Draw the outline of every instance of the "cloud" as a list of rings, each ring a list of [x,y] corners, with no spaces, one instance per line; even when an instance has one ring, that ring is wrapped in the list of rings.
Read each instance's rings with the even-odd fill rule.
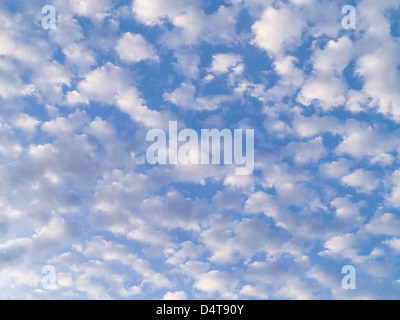
[[[324,50],[318,50],[314,51],[313,62],[313,75],[306,82],[298,96],[297,101],[304,105],[309,106],[315,101],[324,108],[329,108],[341,106],[346,103],[346,87],[343,80],[343,72],[350,62],[353,54],[353,42],[347,37],[342,37],[336,42],[332,40],[328,42]]]
[[[192,85],[190,84],[182,83],[180,87],[173,91],[174,92],[164,94],[164,99],[165,99],[176,105],[180,106],[184,108],[189,108],[193,106],[195,96],[196,92],[196,88]]]
[[[377,235],[383,235],[400,236],[399,226],[400,228],[400,222],[394,214],[389,213],[381,214],[377,213],[365,227],[366,230],[371,233]]]
[[[399,180],[400,172],[399,170],[395,170],[397,171],[394,171],[391,177],[391,182],[392,186],[391,187],[391,191],[390,195],[386,195],[386,201],[392,206],[396,208],[398,208],[400,205],[399,197],[400,191],[400,187]]]
[[[351,162],[346,159],[342,158],[337,161],[332,162],[323,164],[320,168],[322,174],[330,178],[342,178],[343,176],[347,176],[350,172],[350,170]]]
[[[19,129],[30,132],[34,131],[36,128],[40,123],[40,121],[35,118],[28,115],[28,114],[23,113],[20,113],[13,115],[11,122],[13,126]]]
[[[255,287],[256,286],[247,285],[245,286],[244,286],[240,292],[241,295],[245,297],[249,297],[263,299],[267,299],[269,298],[269,294],[267,292],[266,288],[261,286]]]
[[[344,185],[355,188],[360,192],[365,193],[369,193],[373,191],[378,187],[379,183],[380,183],[378,178],[374,176],[375,175],[371,172],[366,171],[362,169],[358,170],[357,170],[351,174],[344,176],[341,180]]]
[[[355,157],[376,156],[383,153],[391,152],[396,149],[399,142],[396,133],[384,133],[379,128],[367,127],[361,127],[354,125],[349,128],[344,136],[343,142],[337,147],[336,151],[340,154],[349,154]],[[386,139],[388,135],[391,139]]]
[[[356,246],[357,242],[356,237],[352,234],[344,234],[346,235],[337,236],[330,239],[323,244],[326,250],[320,253],[322,256],[326,255],[331,256],[340,256],[346,259],[350,259],[353,261],[357,261],[358,257],[357,250],[353,248]]]
[[[293,156],[295,161],[302,164],[307,163],[313,163],[317,162],[326,155],[326,150],[324,146],[322,138],[318,137],[308,142],[298,142],[300,143],[294,142],[290,143],[285,149],[286,149],[284,153],[289,154]]]
[[[239,257],[249,261],[255,255],[262,252],[273,255],[280,250],[282,242],[287,239],[284,233],[275,231],[271,229],[270,225],[261,219],[256,218],[252,219],[246,219],[238,223],[231,225],[229,229],[224,226],[224,219],[221,217],[212,221],[213,226],[209,229],[203,231],[201,235],[203,243],[212,254],[209,260],[213,262],[226,263],[232,263]]]
[[[120,67],[107,63],[106,65],[88,73],[82,81],[78,85],[78,91],[69,92],[67,96],[67,100],[71,104],[86,102],[90,100],[109,105],[117,105],[120,110],[130,115],[132,120],[143,123],[147,126],[161,127],[165,126],[163,117],[159,112],[148,109],[136,87],[129,85],[132,81],[132,73]]]
[[[399,238],[395,238],[391,240],[387,240],[384,242],[383,243],[387,245],[391,248],[395,250],[396,251],[400,251],[400,240]]]
[[[199,73],[199,67],[201,60],[199,55],[195,53],[187,52],[175,52],[175,56],[177,60],[177,62],[173,64],[174,68],[174,69],[177,73],[182,74],[190,79],[192,79],[197,78],[197,77]]]
[[[125,61],[134,63],[139,62],[145,60],[151,60],[158,61],[159,59],[155,52],[154,48],[144,39],[142,35],[138,34],[134,34],[127,32],[122,37],[118,42],[116,50],[120,58]]]
[[[176,291],[178,292],[169,292],[164,295],[163,300],[187,300],[188,298],[187,294],[185,292],[181,291]]]
[[[196,110],[211,111],[219,109],[223,103],[230,102],[238,99],[234,96],[224,95],[220,95],[202,96],[197,93],[196,87],[191,84],[187,83],[182,83],[178,88],[173,91],[169,93],[165,93],[163,96],[165,100],[184,109],[189,110]]]
[[[244,66],[242,63],[242,59],[240,56],[232,54],[219,54],[213,56],[213,61],[211,66],[209,70],[216,75],[221,75],[226,73],[230,71],[231,70],[236,73],[241,73],[243,70]]]
[[[313,300],[314,298],[313,294],[312,293],[313,289],[310,285],[303,282],[297,279],[293,279],[288,282],[284,287],[280,289],[278,293],[279,295],[290,299],[301,300]]]
[[[188,260],[196,260],[196,259],[204,250],[202,247],[196,246],[191,242],[190,241],[186,242],[185,242],[180,245],[181,248],[177,251],[176,251],[172,249],[167,251],[166,254],[169,258],[168,257],[167,263],[174,264],[172,265],[177,265],[182,264]]]
[[[114,260],[119,261],[124,264],[131,264],[135,261],[136,257],[130,250],[128,247],[116,243],[110,242],[105,241],[102,237],[97,236],[92,238],[91,240],[87,242],[83,251],[82,252],[84,255],[90,258],[99,259],[106,261]]]
[[[162,23],[164,19],[173,18],[184,12],[190,5],[192,1],[187,1],[181,0],[177,1],[169,0],[166,1],[162,0],[153,0],[149,1],[143,0],[134,0],[133,3],[133,12],[135,15],[136,19],[145,24],[151,26]]]
[[[337,198],[331,202],[331,207],[335,208],[335,212],[336,218],[341,231],[349,230],[349,231],[361,226],[364,223],[365,219],[360,213],[360,209],[364,207],[365,203],[364,202],[354,203],[348,198]]]
[[[305,20],[301,18],[301,15],[290,7],[283,6],[279,9],[277,9],[270,7],[265,10],[261,19],[255,23],[252,27],[253,32],[255,36],[254,43],[261,48],[266,50],[270,54],[274,56],[278,55],[285,49],[300,41],[303,29],[305,26]]]
[[[53,0],[57,16],[57,29],[41,29],[41,2],[16,0],[11,6],[7,1],[0,4],[0,44],[0,132],[0,299],[359,299],[397,297],[396,256],[400,247],[398,214],[400,191],[398,164],[399,68],[397,21],[399,0],[356,0],[357,30],[342,30],[341,3],[324,0],[294,0],[283,2],[258,0],[200,1],[167,0],[97,1]],[[230,166],[165,165],[151,166],[146,162],[146,134],[150,128],[166,129],[170,119],[199,132],[202,128],[256,129],[255,174],[244,178],[237,177]],[[342,291],[340,269],[349,262],[357,267],[358,293]],[[40,287],[43,265],[55,266],[58,286],[50,291]]]
[[[231,275],[226,272],[222,272],[214,270],[207,273],[199,275],[194,285],[195,288],[202,291],[210,294],[218,292],[224,297],[234,297],[235,295],[234,291],[237,286],[238,281]]]

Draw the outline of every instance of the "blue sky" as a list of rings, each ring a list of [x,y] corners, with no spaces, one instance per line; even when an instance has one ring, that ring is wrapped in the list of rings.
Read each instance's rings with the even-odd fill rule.
[[[0,299],[399,299],[400,207],[399,133],[400,109],[399,1],[255,0],[196,1],[170,0],[100,0],[8,1],[0,2],[0,257]],[[255,129],[255,170],[251,176],[236,176],[234,165],[150,165],[146,162],[147,132],[152,129],[167,129],[170,121],[178,121],[179,129]],[[357,290],[342,289],[342,267],[352,265],[357,271]],[[56,9],[57,29],[42,29],[42,6],[51,5]],[[356,6],[357,29],[344,30],[342,23],[344,5]],[[42,287],[42,267],[50,265],[56,270],[56,287],[48,289]]]

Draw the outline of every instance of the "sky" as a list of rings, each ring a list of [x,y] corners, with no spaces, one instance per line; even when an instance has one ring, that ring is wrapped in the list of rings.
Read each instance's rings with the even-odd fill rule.
[[[0,299],[400,299],[400,0],[329,1],[325,0],[29,0],[1,0],[0,9]],[[255,130],[255,167],[252,175],[237,176],[234,165],[150,165],[146,159],[147,133],[154,128],[168,131],[169,121],[177,121],[179,129]],[[346,290],[342,285],[342,268],[351,265],[356,273],[356,290]],[[344,29],[342,9],[346,4],[356,7],[356,29]],[[54,7],[56,24],[51,28],[42,9],[46,4]],[[46,286],[47,270],[53,270],[51,287]]]

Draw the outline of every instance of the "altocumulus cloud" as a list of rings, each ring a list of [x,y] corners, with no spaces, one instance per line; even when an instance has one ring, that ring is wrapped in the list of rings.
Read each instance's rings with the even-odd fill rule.
[[[52,1],[57,20],[54,28],[42,29],[42,0],[0,2],[0,298],[79,299],[280,299],[399,298],[398,257],[400,242],[399,124],[400,118],[400,20],[398,0],[377,1],[365,0],[353,1],[357,14],[356,30],[342,28],[342,6],[347,4],[326,0],[254,1],[112,0]],[[200,135],[202,129],[255,130],[254,170],[252,175],[236,176],[234,165],[165,164],[152,166],[146,161],[147,133],[153,129],[168,131],[168,124],[176,120],[180,131],[188,127]],[[350,264],[357,269],[357,290],[342,290],[341,267]],[[56,286],[46,290],[41,284],[43,267],[50,265],[56,270]]]

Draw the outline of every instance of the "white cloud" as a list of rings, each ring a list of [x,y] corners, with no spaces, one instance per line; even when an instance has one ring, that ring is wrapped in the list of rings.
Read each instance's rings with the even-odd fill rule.
[[[370,162],[371,162],[372,165],[388,166],[392,165],[395,160],[395,158],[391,155],[386,153],[382,153],[382,154],[375,156],[377,157],[372,158]]]
[[[164,295],[163,300],[179,300],[177,301],[187,300],[188,298],[187,294],[185,292],[181,291],[176,291],[178,292],[168,292]]]
[[[280,54],[283,50],[300,41],[303,30],[305,26],[305,21],[302,17],[301,12],[295,11],[292,7],[283,6],[278,10],[271,7],[267,8],[263,14],[262,19],[255,23],[252,28],[255,35],[254,43],[261,48],[266,50],[270,54],[274,56]]]
[[[73,133],[73,127],[68,119],[59,117],[61,118],[59,118],[46,122],[42,125],[42,130],[48,133],[52,134],[56,136],[62,136],[69,135]]]
[[[106,140],[114,138],[116,134],[114,129],[112,125],[108,122],[103,120],[99,117],[96,117],[95,120],[90,123],[85,130],[85,132],[94,136],[100,139],[101,140]]]
[[[23,149],[16,139],[12,130],[11,126],[7,123],[0,117],[0,154],[7,158],[17,158],[23,151]]]
[[[233,276],[226,272],[217,271],[213,270],[205,274],[198,275],[195,283],[194,288],[210,294],[217,292],[223,297],[228,297],[234,295],[234,291],[238,284],[238,281]]]
[[[165,93],[163,96],[164,99],[184,109],[191,110],[196,110],[211,111],[219,109],[224,102],[230,102],[238,99],[235,96],[227,95],[198,96],[196,88],[193,84],[186,83],[182,83],[178,88],[173,91],[169,93]]]
[[[173,283],[164,275],[160,273],[154,272],[151,268],[149,262],[142,259],[137,259],[133,264],[133,269],[141,275],[143,276],[144,280],[142,281],[142,285],[148,283],[152,285],[157,288],[169,288],[173,287]]]
[[[181,246],[180,250],[176,252],[172,248],[172,252],[170,252],[167,262],[171,264],[176,265],[182,264],[188,260],[196,260],[197,257],[202,253],[204,249],[201,247],[193,245],[193,243],[189,241],[179,245]]]
[[[70,92],[68,97],[71,103],[75,102],[78,103],[91,100],[110,105],[117,105],[120,110],[130,115],[132,120],[139,122],[151,127],[159,127],[163,128],[166,125],[162,114],[147,107],[144,100],[136,87],[131,86],[133,74],[127,70],[107,62],[106,65],[88,73],[82,81],[78,85],[78,92]]]
[[[64,65],[56,61],[50,62],[45,62],[37,66],[37,68],[32,76],[32,80],[35,88],[40,94],[42,96],[46,97],[46,101],[47,101],[51,104],[62,104],[63,96],[63,88],[71,85],[73,75],[71,71]]]
[[[269,294],[267,292],[266,288],[261,286],[257,286],[257,287],[249,285],[245,285],[240,292],[240,296],[241,295],[245,297],[251,297],[265,300],[269,298]]]
[[[190,5],[192,1],[178,0],[133,0],[133,11],[135,15],[136,19],[145,24],[151,26],[162,23],[163,19],[170,18],[170,19],[186,11]]]
[[[0,270],[0,280],[2,284],[5,288],[11,288],[17,286],[27,286],[33,288],[38,286],[42,277],[32,269],[25,265],[21,265],[19,266],[15,266],[7,268]],[[10,297],[12,294],[10,291],[6,296]]]
[[[136,256],[133,254],[129,248],[123,245],[105,240],[102,237],[98,236],[93,238],[87,242],[82,253],[89,258],[100,259],[104,261],[113,260],[119,261],[124,264],[130,265],[136,260]]]
[[[216,75],[221,75],[226,73],[232,70],[235,73],[241,73],[243,70],[244,66],[242,63],[242,59],[239,55],[231,54],[227,53],[229,54],[218,54],[213,56],[213,59],[212,64],[209,70],[211,72],[215,74]]]
[[[21,212],[18,210],[14,209],[10,203],[5,199],[4,198],[0,198],[0,209],[2,213],[5,217],[12,218],[17,218],[21,216]]]
[[[88,72],[92,66],[96,65],[96,57],[93,51],[88,48],[89,47],[81,43],[76,43],[74,42],[64,47],[63,52],[65,55],[67,64],[69,64],[73,70],[76,68],[81,72]]]
[[[400,207],[400,185],[399,181],[400,175],[400,171],[398,170],[397,170],[392,174],[391,179],[392,189],[390,195],[386,195],[386,200],[388,203],[390,205],[397,208]]]
[[[342,178],[341,180],[344,185],[355,188],[359,191],[363,193],[369,193],[375,190],[378,186],[380,182],[380,180],[371,172],[361,169],[354,171],[353,173],[343,177]]]
[[[398,0],[361,0],[357,6],[357,30],[351,34],[341,28],[341,4],[326,0],[290,0],[283,3],[270,0],[234,0],[217,3],[179,0],[133,0],[126,4],[110,0],[53,0],[57,13],[57,29],[45,31],[40,28],[40,19],[30,19],[35,11],[40,16],[38,1],[29,1],[11,12],[8,6],[0,6],[0,97],[1,101],[0,132],[0,267],[1,299],[91,299],[288,298],[292,299],[378,297],[394,292],[395,256],[399,250],[399,220],[394,209],[400,206],[400,173],[393,168],[398,162],[399,140],[395,125],[388,120],[400,120],[398,39],[390,34],[395,25],[389,18],[398,6]],[[256,175],[239,179],[229,166],[148,166],[145,161],[145,134],[150,127],[166,128],[169,119],[194,127],[241,128],[250,124],[257,127]],[[347,260],[358,265],[359,293],[343,292],[337,266]],[[55,265],[59,288],[47,292],[40,288],[42,264]],[[138,26],[135,31],[126,32],[133,19]]]
[[[132,80],[132,74],[122,68],[109,63],[106,64],[106,65],[88,73],[82,81],[78,85],[78,92],[91,100],[102,102],[108,104],[114,104],[116,96],[129,88],[129,84]]]
[[[309,117],[305,117],[301,115],[296,115],[293,121],[293,127],[296,132],[300,138],[311,138],[319,135],[325,132],[339,133],[343,130],[341,125],[335,118],[327,117],[319,117],[315,115]]]
[[[288,145],[285,149],[284,154],[289,154],[293,156],[295,161],[302,164],[311,163],[316,163],[325,156],[327,152],[324,146],[323,141],[321,137],[318,137],[313,140],[306,142],[293,142]]]
[[[121,38],[116,46],[116,50],[120,58],[125,61],[134,63],[139,62],[145,60],[150,60],[159,61],[159,58],[156,53],[154,49],[144,38],[141,34],[133,34],[127,31]]]
[[[192,200],[186,199],[180,194],[172,190],[163,197],[150,197],[144,200],[141,205],[141,211],[143,215],[147,216],[157,224],[161,225],[166,228],[171,229],[181,228],[185,230],[190,230],[199,231],[200,229],[199,223],[201,220],[201,216],[199,211],[195,206]]]
[[[395,238],[391,240],[387,240],[383,242],[383,243],[387,245],[391,248],[397,251],[400,251],[400,238]]]
[[[304,73],[302,69],[297,66],[298,60],[295,56],[285,56],[283,57],[277,57],[274,63],[274,68],[280,79],[277,84],[266,92],[266,96],[269,100],[274,101],[277,99],[282,99],[295,93],[299,90],[297,89],[302,86],[304,82]]]
[[[17,73],[17,70],[11,62],[4,59],[0,59],[0,96],[4,99],[8,99],[13,98],[17,96],[23,95],[26,91],[27,87],[26,88]]]
[[[313,102],[318,101],[324,109],[328,109],[333,107],[337,107],[341,106],[345,104],[346,100],[344,93],[345,91],[345,87],[343,83],[338,79],[333,79],[328,77],[322,78],[315,78],[308,81],[303,87],[301,92],[297,98],[298,102],[306,106],[310,106]]]
[[[318,50],[314,51],[313,62],[314,72],[318,75],[324,74],[330,76],[341,77],[343,71],[348,65],[353,55],[353,43],[346,35],[336,41],[330,40],[327,44],[324,50]]]
[[[399,146],[399,139],[396,133],[392,134],[382,132],[379,128],[367,127],[361,127],[354,123],[349,123],[347,131],[344,135],[342,143],[336,149],[337,153],[342,154],[349,154],[355,157],[373,156],[377,156],[381,154],[394,151]]]
[[[321,173],[331,178],[341,178],[349,173],[350,171],[351,162],[344,158],[342,158],[337,161],[332,162],[330,163],[326,163],[320,166],[320,169]]]
[[[361,226],[365,219],[360,213],[360,209],[366,204],[362,202],[358,203],[354,203],[347,198],[337,198],[331,202],[331,207],[334,207],[335,209],[336,218],[340,220],[354,228]]]
[[[136,88],[131,88],[126,92],[121,95],[116,97],[117,101],[116,102],[117,106],[124,112],[130,115],[131,119],[134,121],[143,123],[145,126],[159,128],[165,128],[167,125],[167,121],[164,114],[154,110],[149,109],[145,104],[145,102]]]
[[[287,284],[282,288],[278,291],[278,294],[283,297],[291,299],[300,300],[312,300],[316,298],[312,295],[313,289],[309,284],[303,282],[298,279],[292,279],[294,280],[289,280]]]
[[[106,16],[110,15],[110,10],[113,5],[113,0],[70,0],[71,8],[76,15],[86,16],[97,19],[101,20],[105,18]]]
[[[176,105],[181,106],[181,107],[190,109],[195,107],[195,101],[196,90],[195,86],[194,86],[190,84],[182,83],[180,87],[173,91],[174,92],[164,94],[164,99]]]
[[[169,15],[171,21],[175,27],[175,29],[165,33],[163,37],[163,43],[168,47],[174,49],[179,49],[191,46],[196,46],[196,44],[203,41],[211,43],[221,42],[222,43],[231,43],[236,41],[235,36],[235,31],[236,19],[239,12],[239,6],[220,6],[218,10],[208,15],[197,8],[198,2],[191,5],[192,1],[185,1],[186,6],[185,8],[181,7],[181,11],[178,10],[174,12],[174,16]],[[179,4],[175,2],[177,6]]]
[[[381,113],[389,117],[392,117],[396,122],[400,121],[400,95],[397,89],[400,82],[400,72],[397,68],[400,62],[397,52],[398,45],[393,43],[390,43],[382,45],[373,52],[360,57],[357,62],[357,74],[363,77],[365,83],[362,92],[366,94],[370,98],[369,107],[376,108]]]
[[[175,52],[175,57],[177,60],[177,62],[173,64],[174,68],[174,70],[178,73],[182,74],[188,78],[191,79],[196,79],[199,73],[199,67],[201,60],[199,55],[195,53],[187,52]]]
[[[393,214],[389,213],[381,214],[377,213],[365,227],[366,230],[371,233],[377,235],[383,235],[400,236],[400,220]]]
[[[330,239],[323,244],[326,250],[320,253],[321,256],[327,255],[330,256],[340,256],[344,258],[350,259],[353,261],[357,261],[359,256],[357,250],[353,248],[356,246],[357,242],[356,237],[352,234],[344,234],[346,235],[337,236]]]
[[[11,120],[12,125],[22,130],[30,132],[34,131],[36,128],[40,123],[41,122],[34,117],[29,116],[28,114],[23,113],[14,114]]]
[[[342,78],[343,71],[347,66],[349,64],[353,54],[353,42],[347,37],[343,37],[336,41],[329,41],[324,50],[316,50],[312,59],[314,68],[312,77],[306,82],[298,96],[297,101],[306,106],[310,105],[315,101],[325,109],[327,109],[344,105],[346,101],[346,92],[347,90]]]

